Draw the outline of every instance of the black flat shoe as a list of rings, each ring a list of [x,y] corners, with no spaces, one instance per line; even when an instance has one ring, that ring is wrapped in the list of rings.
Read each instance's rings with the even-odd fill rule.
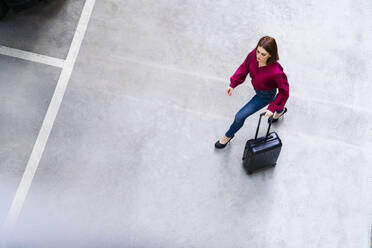
[[[279,117],[279,118],[275,119],[274,119],[272,115],[271,119],[272,117],[272,123],[274,123],[278,121],[279,119],[281,117],[287,112],[287,108],[285,107],[283,112]],[[270,119],[268,119],[268,124],[270,121]]]
[[[221,149],[224,148],[233,138],[234,136],[234,134],[226,144],[221,144],[219,141],[219,139],[215,144],[215,148]]]

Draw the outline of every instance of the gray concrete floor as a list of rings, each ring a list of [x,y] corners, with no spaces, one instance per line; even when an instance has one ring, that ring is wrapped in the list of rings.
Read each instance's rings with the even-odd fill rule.
[[[15,236],[11,238],[10,247],[257,247],[262,248],[291,247],[358,248],[370,246],[372,193],[372,128],[371,67],[372,5],[369,1],[325,1],[321,4],[292,1],[273,2],[269,1],[175,1],[108,1],[97,1],[62,104],[16,227]],[[229,145],[223,150],[214,150],[214,142],[226,132],[235,114],[254,94],[249,80],[234,90],[232,98],[224,95],[231,75],[264,34],[277,38],[280,61],[288,77],[291,89],[287,115],[273,128],[284,142],[277,167],[248,176],[242,168],[241,159],[245,141],[254,135],[258,114],[251,116]],[[0,55],[0,122],[0,200],[0,222],[4,221],[33,146],[60,73],[61,69]],[[37,10],[9,16],[0,26],[1,32],[9,35],[0,37],[0,44],[65,59],[84,1],[61,1]],[[34,23],[40,27],[39,38],[34,40],[29,27],[24,23]],[[24,32],[15,35],[14,29],[18,24]],[[54,15],[48,15],[45,9],[52,8]],[[40,22],[48,23],[49,18],[52,26],[43,26]]]
[[[31,151],[34,144],[47,109],[59,76],[60,69],[40,64],[25,61],[0,55],[0,67],[2,72],[0,75],[0,117],[0,133],[1,141],[0,160],[1,164],[0,169],[0,221],[2,222],[7,213],[8,208],[19,183]]]
[[[23,10],[22,13],[17,14],[11,11],[0,23],[0,44],[6,46],[45,55],[52,56],[58,58],[66,58],[73,36],[75,32],[76,24],[80,16],[84,2],[84,0],[49,0],[48,4],[41,3],[35,8]]]

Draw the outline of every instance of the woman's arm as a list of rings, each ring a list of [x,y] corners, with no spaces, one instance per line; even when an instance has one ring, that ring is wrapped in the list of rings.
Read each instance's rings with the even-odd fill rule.
[[[244,61],[239,67],[230,79],[230,87],[234,88],[240,84],[244,82],[249,72],[249,64],[252,54],[252,52],[248,54],[248,55]]]
[[[284,72],[274,76],[274,80],[279,90],[278,94],[276,96],[275,100],[270,103],[267,109],[273,113],[276,111],[281,110],[283,109],[286,103],[289,96],[289,86],[287,78]]]

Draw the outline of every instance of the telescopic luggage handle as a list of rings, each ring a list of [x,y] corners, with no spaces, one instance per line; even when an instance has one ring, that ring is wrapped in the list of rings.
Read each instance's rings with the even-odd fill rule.
[[[258,134],[261,121],[262,116],[264,116],[266,112],[264,112],[260,114],[260,116],[256,132],[255,136],[255,140],[257,140],[257,138]],[[267,138],[271,127],[272,121],[273,116],[270,116],[269,119],[269,124],[265,138],[266,140]]]

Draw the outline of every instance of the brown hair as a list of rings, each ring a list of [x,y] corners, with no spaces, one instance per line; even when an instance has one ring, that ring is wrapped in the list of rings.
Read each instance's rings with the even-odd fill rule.
[[[263,36],[259,41],[256,47],[257,50],[258,46],[259,46],[263,48],[269,53],[271,57],[269,57],[267,61],[267,65],[275,63],[279,58],[277,46],[275,39],[269,36]]]

